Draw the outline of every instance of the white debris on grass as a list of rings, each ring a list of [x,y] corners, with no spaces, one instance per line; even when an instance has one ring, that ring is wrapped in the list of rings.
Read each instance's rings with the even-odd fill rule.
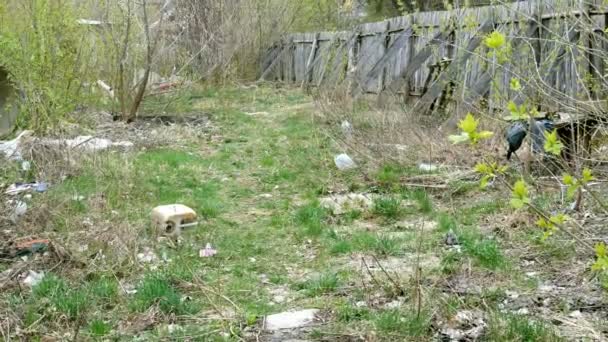
[[[352,137],[353,132],[354,132],[352,124],[349,121],[345,120],[341,122],[341,129],[343,133],[346,137]]]
[[[91,151],[99,151],[108,149],[113,147],[128,148],[132,147],[133,143],[127,141],[113,142],[111,140],[103,138],[97,138],[90,136],[79,136],[73,139],[71,139],[41,140],[49,145],[64,146],[71,149],[77,149],[75,148]]]
[[[21,217],[25,215],[28,209],[28,207],[27,203],[18,200],[16,201],[9,200],[7,203],[13,207],[13,209],[10,215],[10,219],[12,223],[17,223]]]
[[[217,250],[212,247],[210,243],[207,243],[205,247],[199,251],[199,255],[201,258],[206,257],[211,257],[217,254]]]
[[[339,170],[344,171],[352,169],[356,167],[356,163],[351,159],[351,157],[346,154],[343,153],[336,156],[334,159],[335,164]]]
[[[20,146],[25,138],[27,138],[33,135],[33,131],[28,131],[26,130],[19,134],[15,139],[8,141],[0,141],[0,155],[4,155],[4,157],[10,160],[19,161],[23,159],[19,150]]]
[[[145,263],[152,263],[158,259],[157,255],[149,248],[145,247],[143,252],[137,254],[137,257],[140,262]]]
[[[438,169],[439,168],[435,165],[428,163],[420,163],[418,166],[419,170],[425,172],[436,172]]]
[[[315,317],[319,311],[318,309],[307,309],[307,310],[284,312],[267,316],[265,322],[265,329],[272,331],[304,327],[314,322]]]
[[[341,215],[351,210],[365,211],[371,209],[373,202],[372,195],[355,193],[348,194],[340,194],[324,197],[320,199],[320,206],[330,211],[335,215]]]
[[[33,287],[39,284],[43,279],[45,275],[45,273],[41,271],[42,272],[38,272],[31,270],[29,270],[27,274],[27,275],[23,281],[23,284],[30,287]]]

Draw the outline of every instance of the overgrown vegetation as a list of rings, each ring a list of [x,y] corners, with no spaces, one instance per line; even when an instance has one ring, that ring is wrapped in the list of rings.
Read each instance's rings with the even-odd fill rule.
[[[557,176],[512,163],[495,155],[501,129],[480,112],[455,115],[458,131],[431,134],[420,118],[386,105],[386,112],[370,102],[320,88],[312,91],[272,84],[231,82],[254,79],[263,49],[287,30],[339,29],[370,18],[353,16],[355,1],[176,1],[171,10],[146,1],[84,3],[80,6],[47,0],[10,1],[0,6],[0,63],[22,95],[19,128],[31,128],[39,135],[62,132],[68,122],[75,131],[134,142],[134,147],[93,152],[25,140],[22,162],[0,162],[0,335],[5,340],[205,340],[230,341],[279,339],[413,341],[435,340],[548,341],[603,338],[605,314],[600,298],[608,286],[608,255],[602,222],[606,210],[603,168],[584,153],[568,151],[568,142],[553,129],[546,132],[539,150],[562,174]],[[182,203],[197,211],[199,224],[170,239],[150,224],[150,210],[159,204]],[[498,30],[480,36],[481,47],[476,51],[496,80],[506,77],[495,71],[511,63],[513,38]],[[504,92],[504,112],[509,120],[530,122],[539,114],[538,103],[517,100],[534,83],[522,77],[509,77],[510,90]],[[313,308],[320,309],[310,326],[271,332],[266,325],[271,314]],[[370,1],[378,16],[461,5],[450,1],[436,2]],[[6,184],[45,181],[49,189],[13,196],[4,193]],[[97,132],[88,120],[100,118],[83,112],[109,110],[130,124],[103,122]],[[354,171],[337,170],[333,157],[346,152],[358,162]],[[102,22],[83,26],[77,19],[97,12]],[[13,214],[22,202],[27,208],[20,218]],[[41,251],[22,247],[28,243],[44,245]],[[99,79],[115,85],[100,91]]]

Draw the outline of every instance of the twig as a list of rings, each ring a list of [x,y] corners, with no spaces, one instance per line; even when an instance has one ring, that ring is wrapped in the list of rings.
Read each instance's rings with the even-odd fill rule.
[[[396,290],[398,290],[398,294],[402,295],[406,293],[405,292],[404,290],[397,281],[394,280],[391,276],[385,269],[381,264],[375,255],[372,255],[372,257],[376,263],[387,277],[391,283],[392,283]]]
[[[378,287],[382,287],[382,286],[377,280],[373,274],[372,274],[366,261],[364,256],[361,257],[362,263],[363,263],[365,267],[367,272]]]

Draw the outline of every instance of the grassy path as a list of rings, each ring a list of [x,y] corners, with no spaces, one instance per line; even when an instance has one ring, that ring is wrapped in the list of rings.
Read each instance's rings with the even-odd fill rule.
[[[261,88],[256,89],[196,90],[179,95],[166,109],[173,113],[208,113],[212,127],[153,127],[148,147],[140,145],[130,153],[106,153],[82,160],[72,176],[53,186],[48,193],[33,198],[31,219],[24,221],[21,233],[50,238],[70,254],[59,264],[54,256],[24,260],[23,268],[47,272],[43,280],[30,291],[13,287],[0,295],[0,310],[5,311],[2,336],[15,336],[16,326],[27,339],[44,341],[69,339],[87,340],[122,340],[279,341],[294,338],[317,340],[430,340],[437,335],[437,323],[452,317],[458,310],[482,307],[491,313],[505,295],[498,289],[502,282],[516,283],[522,288],[531,288],[517,268],[509,264],[495,240],[484,237],[477,227],[482,217],[498,213],[504,206],[491,199],[465,203],[455,219],[449,208],[436,208],[426,193],[395,187],[404,170],[387,165],[375,177],[380,187],[371,188],[357,171],[340,173],[333,164],[333,155],[339,151],[313,120],[314,107],[311,100],[296,90]],[[192,207],[202,218],[200,226],[184,234],[178,246],[166,241],[158,241],[149,224],[149,212],[155,205],[181,203]],[[489,334],[497,340],[552,340],[552,333],[543,326],[517,317],[503,316],[489,321]],[[280,333],[261,332],[264,316],[288,310],[317,308],[322,310],[314,327]],[[437,289],[456,278],[467,264],[477,278],[493,283],[470,299],[447,295]],[[339,216],[321,207],[318,199],[340,193],[365,193],[371,191],[379,193],[369,205],[348,207]],[[444,237],[449,230],[457,231],[462,251],[444,247]],[[219,252],[211,258],[201,258],[198,251],[209,243]],[[145,108],[152,112],[167,105],[149,100]],[[169,136],[165,144],[154,144],[154,134]],[[15,267],[15,263],[4,263],[0,271]],[[6,171],[3,178],[15,175]]]

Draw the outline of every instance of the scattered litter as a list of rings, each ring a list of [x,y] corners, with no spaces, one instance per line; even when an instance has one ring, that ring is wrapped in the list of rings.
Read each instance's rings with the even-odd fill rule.
[[[30,254],[43,253],[49,250],[50,240],[46,239],[33,239],[16,244],[15,248],[17,256],[30,255]]]
[[[33,287],[39,284],[43,279],[45,275],[44,272],[37,272],[30,270],[27,275],[23,281],[23,284],[30,287]]]
[[[420,163],[418,166],[419,170],[425,172],[436,172],[438,169],[439,168],[435,165],[426,163]]]
[[[320,199],[320,206],[330,211],[335,215],[341,215],[351,210],[357,210],[364,211],[370,209],[373,205],[373,201],[370,195],[366,194],[352,193],[347,194],[338,194],[326,197]]]
[[[285,302],[286,299],[285,296],[281,295],[275,295],[273,298],[273,302],[280,304],[284,302]]]
[[[263,198],[269,199],[273,197],[272,194],[264,193],[266,194],[262,194],[258,195],[258,197]]]
[[[576,311],[572,311],[568,316],[572,318],[581,318],[583,316],[580,310],[574,310]]]
[[[444,239],[444,243],[449,246],[453,246],[458,245],[460,244],[457,236],[451,228],[446,235]]]
[[[74,195],[72,198],[72,200],[78,202],[82,201],[86,199],[85,196],[79,195]]]
[[[158,258],[154,252],[149,248],[145,247],[143,252],[142,253],[138,253],[137,256],[138,260],[143,263],[151,263],[157,260]]]
[[[199,255],[201,258],[206,257],[211,257],[217,254],[217,250],[213,248],[212,247],[210,243],[207,243],[205,248],[204,248],[199,251]]]
[[[4,193],[10,195],[16,195],[25,192],[29,191],[44,192],[48,190],[48,184],[41,182],[34,183],[17,183],[10,185]]]
[[[181,326],[176,324],[169,324],[167,327],[167,332],[170,334],[172,334],[176,332],[180,332],[184,330],[185,329]]]
[[[345,120],[341,122],[341,127],[343,134],[347,137],[351,137],[353,133],[353,127],[351,123],[349,121]]]
[[[249,260],[251,263],[255,263],[257,261],[254,257],[250,257]]]
[[[313,323],[316,315],[320,311],[317,309],[309,309],[305,310],[289,312],[285,312],[271,315],[266,317],[265,324],[265,329],[272,331],[287,329],[291,329],[303,327]]]
[[[8,201],[8,204],[14,206],[14,208],[11,214],[10,215],[10,219],[15,225],[19,220],[20,218],[26,214],[28,207],[26,203],[22,201]]]
[[[137,293],[138,292],[134,285],[130,284],[122,284],[121,287],[123,291],[126,295],[133,295]]]
[[[464,310],[458,312],[453,319],[448,322],[448,326],[444,327],[441,331],[442,335],[449,338],[450,341],[478,341],[484,333],[487,326],[484,320],[483,312],[470,310]]]
[[[100,151],[105,150],[111,148],[129,148],[135,145],[131,142],[127,141],[114,142],[108,139],[102,138],[96,138],[92,136],[79,136],[73,139],[40,139],[41,142],[46,145],[65,147],[72,149],[78,149],[92,151]]]
[[[335,164],[338,168],[338,169],[343,171],[355,168],[356,166],[355,162],[346,154],[341,154],[336,156],[334,160]]]
[[[546,293],[549,292],[551,292],[556,288],[552,285],[540,285],[538,288],[539,291],[542,292]]]
[[[505,293],[509,298],[514,299],[516,299],[520,296],[519,295],[517,292],[509,290],[506,290]]]
[[[355,306],[360,308],[363,307],[367,307],[367,303],[364,301],[359,301],[355,303]]]
[[[515,312],[515,314],[520,315],[528,315],[529,313],[529,309],[527,308],[521,308]]]
[[[435,231],[439,225],[436,221],[432,220],[418,219],[413,220],[408,220],[397,222],[395,225],[396,228],[400,230],[421,231],[428,232]],[[402,204],[406,204],[403,206],[408,206],[408,202],[402,202]]]
[[[98,80],[97,83],[98,86],[106,92],[109,97],[113,99],[115,95],[113,90],[112,87],[102,80]]]
[[[384,308],[387,309],[397,309],[401,308],[402,304],[403,304],[402,301],[398,300],[394,300],[394,301],[389,302],[384,305]]]
[[[26,130],[19,134],[15,139],[8,141],[0,141],[0,154],[3,154],[7,159],[17,161],[21,161],[22,157],[19,151],[19,149],[23,139],[27,138],[33,135],[33,131],[28,131]]]
[[[42,254],[47,252],[50,248],[50,241],[46,239],[32,239],[19,242],[9,241],[0,248],[0,258],[21,258],[23,261],[27,260],[29,255],[36,254]]]
[[[29,171],[31,168],[31,163],[28,161],[22,161],[21,165],[21,169],[24,171]]]
[[[194,210],[184,205],[178,204],[173,204],[171,205],[167,205],[159,206],[153,209],[151,214],[153,227],[154,226],[160,234],[176,238],[180,236],[183,228],[187,228],[195,226],[198,224],[197,219],[197,215]]]

